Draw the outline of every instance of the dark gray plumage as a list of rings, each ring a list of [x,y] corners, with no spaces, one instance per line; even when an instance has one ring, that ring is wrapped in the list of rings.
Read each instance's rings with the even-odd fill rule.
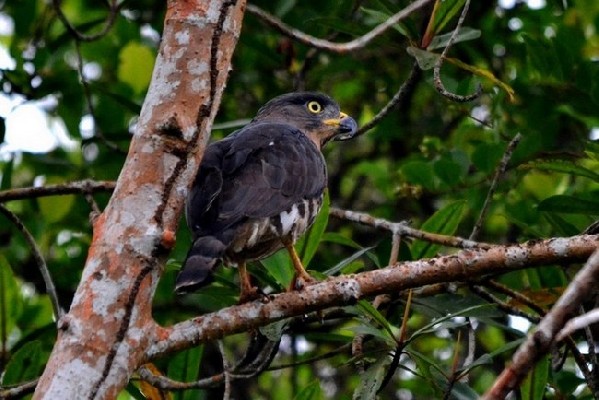
[[[294,262],[298,277],[306,281],[313,280],[304,270],[292,245],[312,223],[321,206],[327,179],[326,165],[320,148],[331,139],[345,140],[354,136],[358,126],[352,118],[340,112],[339,107],[330,97],[319,93],[303,92],[283,95],[272,100],[262,107],[252,122],[227,137],[208,146],[204,154],[198,173],[188,196],[186,210],[188,226],[192,232],[194,242],[176,282],[176,292],[190,292],[203,286],[211,280],[212,272],[221,262],[239,267],[243,301],[253,297],[255,290],[251,285],[245,269],[245,262],[261,259],[286,246]]]

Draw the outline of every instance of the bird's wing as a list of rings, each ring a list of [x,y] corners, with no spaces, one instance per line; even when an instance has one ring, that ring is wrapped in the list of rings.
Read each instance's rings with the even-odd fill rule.
[[[224,140],[214,144],[223,143],[204,158],[196,183],[205,185],[198,188],[195,183],[188,202],[187,209],[190,226],[195,233],[200,230],[202,235],[214,234],[249,218],[258,218],[271,217],[290,209],[292,205],[305,198],[309,199],[321,195],[326,185],[326,168],[322,154],[310,140],[298,130],[288,125],[280,124],[261,123],[251,124]],[[220,166],[215,165],[215,159],[220,160]]]

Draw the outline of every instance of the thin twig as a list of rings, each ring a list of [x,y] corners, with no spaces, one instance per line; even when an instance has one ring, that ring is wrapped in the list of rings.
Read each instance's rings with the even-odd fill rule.
[[[433,76],[434,85],[437,91],[444,96],[456,102],[466,102],[471,101],[479,97],[482,93],[482,87],[479,83],[475,92],[466,96],[457,95],[448,91],[444,86],[441,79],[440,72],[442,66],[446,58],[448,51],[456,39],[460,29],[462,26],[468,11],[470,3],[470,0],[466,0],[465,4],[457,24],[446,46],[435,64],[433,71],[434,77]]]
[[[231,394],[231,383],[230,368],[230,364],[225,354],[224,345],[222,340],[217,340],[218,348],[221,355],[223,367],[224,379],[224,385],[223,400],[230,400]]]
[[[80,39],[76,38],[75,42],[75,46],[77,58],[77,69],[80,79],[89,114],[90,114],[94,122],[94,136],[95,136],[110,149],[122,154],[126,154],[126,152],[120,148],[114,143],[106,138],[98,127],[96,120],[95,109],[93,104],[91,90],[88,82],[83,72],[84,62],[81,52]]]
[[[556,338],[556,341],[562,341],[565,337],[570,335],[577,330],[589,327],[592,324],[599,322],[599,308],[597,308],[577,317],[571,319],[567,323],[559,333]]]
[[[2,204],[0,204],[0,212],[6,216],[23,235],[33,254],[34,259],[41,273],[46,287],[46,291],[50,298],[53,308],[55,320],[58,321],[63,316],[64,312],[60,306],[57,293],[51,276],[40,250],[34,238],[24,225],[18,216],[8,209]]]
[[[414,63],[410,72],[410,74],[390,101],[367,123],[358,129],[355,136],[361,135],[374,127],[394,108],[401,102],[403,101],[406,95],[414,86],[420,73],[420,69],[417,63]]]
[[[507,165],[515,149],[519,143],[522,137],[520,133],[517,133],[507,146],[502,158],[496,169],[491,185],[488,191],[480,213],[478,219],[475,224],[469,238],[471,240],[477,240],[484,220],[488,211],[493,196],[496,190],[498,183],[503,176],[507,168]]]
[[[510,305],[497,297],[479,285],[471,285],[470,288],[472,292],[491,303],[496,304],[499,309],[510,315],[518,316],[526,319],[533,323],[537,323],[540,321],[540,317],[530,314],[515,307],[510,306]]]
[[[547,310],[540,306],[527,296],[522,293],[512,289],[507,286],[500,283],[494,280],[488,280],[484,282],[483,281],[482,285],[504,294],[511,297],[515,300],[527,306],[533,310],[537,313],[542,316],[546,314]]]
[[[433,0],[417,0],[387,19],[386,21],[378,25],[366,34],[348,42],[342,43],[337,43],[315,37],[307,34],[286,24],[279,19],[260,8],[252,4],[247,4],[246,8],[247,12],[256,15],[266,23],[277,30],[282,34],[309,46],[337,53],[344,53],[354,51],[364,47],[372,40],[403,19],[432,1]]]
[[[331,216],[374,227],[380,229],[384,229],[397,234],[423,240],[432,243],[439,244],[450,247],[454,247],[468,249],[488,249],[492,247],[490,244],[468,240],[460,237],[437,234],[426,232],[409,227],[406,222],[391,222],[381,218],[377,218],[365,213],[349,210],[344,210],[332,207],[329,210]]]
[[[109,6],[109,13],[100,32],[91,35],[87,35],[80,32],[73,26],[61,9],[61,0],[53,0],[54,9],[58,17],[70,34],[78,41],[88,42],[97,40],[106,35],[113,25],[120,9],[126,2],[124,1],[120,2],[120,4],[115,0],[110,1]]]
[[[98,192],[111,192],[116,186],[116,181],[97,181],[89,180],[76,181],[58,184],[37,187],[15,188],[3,191],[0,191],[0,203],[15,200],[19,200],[56,195],[81,194],[90,194]]]
[[[37,385],[40,378],[36,378],[36,379],[17,385],[9,387],[0,387],[0,399],[7,399],[11,398],[22,397],[27,394],[33,392]]]

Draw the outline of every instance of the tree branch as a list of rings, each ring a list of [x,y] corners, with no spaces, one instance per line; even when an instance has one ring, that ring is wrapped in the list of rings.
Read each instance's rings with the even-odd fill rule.
[[[0,202],[0,212],[15,225],[15,226],[23,235],[32,252],[34,259],[43,278],[45,285],[47,294],[49,295],[53,309],[55,320],[58,321],[64,314],[64,312],[60,306],[55,286],[44,258],[33,236],[24,225],[18,216],[9,210],[2,204]]]
[[[433,0],[417,0],[412,3],[386,20],[364,35],[345,43],[337,43],[322,39],[309,35],[286,24],[277,18],[258,7],[252,4],[247,5],[248,12],[257,16],[270,26],[279,31],[280,33],[308,46],[337,53],[345,53],[357,50],[364,47],[375,38],[379,36],[391,27],[432,1]]]
[[[508,246],[497,246],[487,249],[478,249],[462,250],[456,255],[396,264],[389,267],[353,275],[330,278],[323,282],[307,287],[302,291],[285,293],[273,296],[270,301],[263,303],[257,301],[223,309],[217,312],[185,321],[168,328],[158,328],[146,355],[150,359],[197,345],[201,343],[268,324],[289,317],[300,315],[338,305],[346,305],[359,299],[383,293],[390,293],[435,283],[453,281],[468,281],[491,273],[496,274],[547,264],[585,261],[599,245],[599,236],[591,235],[582,235],[569,238],[556,238]]]
[[[98,192],[105,192],[114,190],[116,183],[115,181],[95,181],[90,179],[86,180],[70,182],[59,184],[36,187],[17,188],[0,191],[0,203],[15,200],[21,200],[25,199],[56,195],[79,194],[90,194]]]
[[[433,71],[433,79],[436,90],[442,95],[456,102],[466,102],[471,101],[479,97],[482,93],[482,87],[479,83],[475,92],[466,96],[457,95],[448,91],[444,86],[440,76],[440,70],[446,58],[447,53],[454,42],[467,14],[471,0],[466,0],[461,14],[457,24],[448,42],[441,55],[436,62]]]
[[[483,400],[505,399],[510,391],[514,390],[526,376],[528,372],[542,356],[546,354],[550,347],[554,343],[559,332],[585,299],[599,286],[599,249],[596,248],[593,254],[587,261],[585,266],[581,269],[550,311],[542,320],[535,330],[529,334],[528,339],[519,348],[512,358],[512,364],[507,367],[496,380],[493,386],[482,396]]]

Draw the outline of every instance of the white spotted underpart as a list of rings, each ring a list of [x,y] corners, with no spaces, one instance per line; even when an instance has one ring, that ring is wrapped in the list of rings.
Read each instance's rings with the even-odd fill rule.
[[[297,205],[298,204],[294,204],[291,209],[292,210],[282,212],[280,215],[282,230],[283,235],[286,236],[290,234],[292,229],[298,218],[299,212]]]

